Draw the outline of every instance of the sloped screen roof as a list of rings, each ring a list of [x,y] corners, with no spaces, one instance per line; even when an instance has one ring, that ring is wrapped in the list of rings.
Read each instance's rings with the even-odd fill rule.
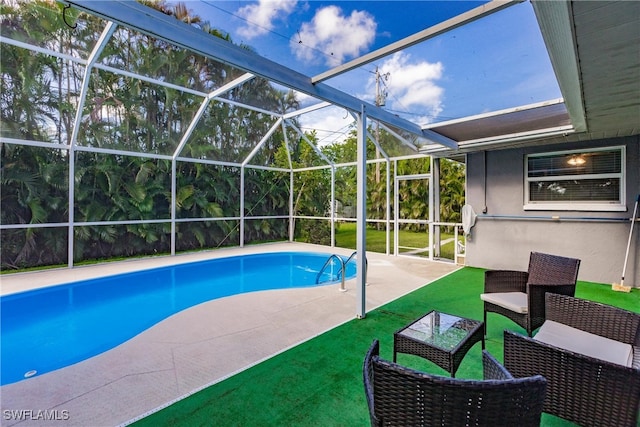
[[[514,133],[514,123],[519,119],[526,119],[519,125],[526,131],[538,130],[546,125],[534,112],[500,119],[496,116],[490,120],[474,120],[472,124],[451,126],[450,119],[456,120],[486,111],[502,111],[522,105],[522,98],[532,102],[542,102],[559,97],[559,91],[530,4],[518,2],[465,2],[449,15],[435,12],[444,5],[438,2],[419,2],[424,20],[412,15],[410,25],[419,28],[421,22],[427,28],[414,35],[398,40],[398,33],[383,36],[394,46],[375,49],[377,45],[370,45],[363,61],[355,59],[353,66],[349,65],[349,57],[342,55],[338,66],[314,77],[296,70],[312,73],[322,70],[301,68],[291,62],[302,59],[293,53],[287,58],[263,46],[256,49],[260,53],[266,49],[268,59],[167,16],[132,2],[71,1],[75,6],[122,25],[193,51],[196,55],[222,62],[242,71],[246,71],[293,90],[300,95],[300,109],[324,100],[355,113],[366,107],[368,118],[413,133],[431,145],[456,149],[457,142],[487,138],[503,132]],[[415,2],[344,2],[332,5],[334,13],[342,20],[352,8],[352,14],[370,12],[383,6],[398,9],[397,20],[402,21],[403,5],[415,9]],[[321,124],[339,140],[350,131],[348,124],[336,117],[322,117],[321,122],[305,122],[305,129]],[[199,4],[199,13],[213,8],[213,2],[187,3],[189,7]],[[297,36],[302,45],[311,41],[307,32],[303,41],[298,29]],[[221,28],[234,22],[232,18],[218,23]],[[312,4],[317,13],[314,19],[318,18],[322,5]],[[234,100],[247,105],[253,104],[246,98]],[[430,124],[444,121],[445,125],[435,127]],[[290,49],[298,49],[297,43],[291,43]],[[244,23],[252,26],[248,17]]]

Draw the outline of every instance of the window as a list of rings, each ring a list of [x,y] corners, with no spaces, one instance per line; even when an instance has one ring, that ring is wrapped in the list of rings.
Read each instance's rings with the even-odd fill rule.
[[[574,210],[597,211],[621,211],[626,209],[624,197],[624,163],[625,152],[624,147],[608,147],[599,149],[576,151],[568,151],[530,155],[526,156],[525,171],[525,210]]]

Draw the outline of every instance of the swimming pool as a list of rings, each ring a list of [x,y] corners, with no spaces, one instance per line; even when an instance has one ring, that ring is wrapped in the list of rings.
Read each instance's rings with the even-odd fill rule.
[[[1,385],[8,384],[70,365],[94,356],[117,346],[164,319],[182,310],[213,299],[249,292],[276,289],[318,286],[336,282],[342,270],[335,258],[317,281],[318,273],[331,254],[300,252],[277,252],[271,253],[237,256],[177,265],[83,281],[4,296],[0,298],[1,352]],[[355,277],[355,260],[346,265],[346,278]]]

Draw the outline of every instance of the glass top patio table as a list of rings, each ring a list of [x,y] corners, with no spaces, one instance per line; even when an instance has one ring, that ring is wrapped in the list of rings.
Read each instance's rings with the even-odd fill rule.
[[[484,341],[483,322],[433,310],[394,333],[394,353],[393,360],[396,361],[397,353],[403,353],[417,355],[433,362],[444,369],[450,372],[452,377],[455,377],[455,373],[468,350],[480,340],[484,350]]]

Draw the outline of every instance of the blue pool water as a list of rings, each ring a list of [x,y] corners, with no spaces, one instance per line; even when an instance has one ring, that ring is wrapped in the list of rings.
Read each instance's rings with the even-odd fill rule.
[[[70,365],[111,349],[177,312],[209,300],[254,291],[315,286],[318,273],[331,254],[320,253],[280,252],[223,258],[117,275],[9,295],[0,298],[1,360],[0,385],[8,384]],[[340,263],[334,260],[320,279],[320,285],[337,282],[340,274]],[[345,274],[347,278],[355,276],[355,262],[349,262]]]

